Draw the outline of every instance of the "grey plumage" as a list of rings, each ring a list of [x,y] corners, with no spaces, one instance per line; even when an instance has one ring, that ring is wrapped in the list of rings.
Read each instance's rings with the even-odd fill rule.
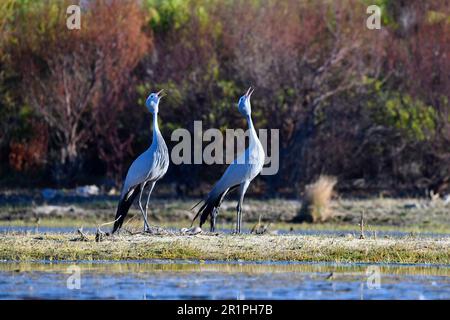
[[[116,214],[114,226],[112,232],[113,233],[120,229],[131,205],[136,196],[139,194],[139,207],[144,219],[144,230],[148,232],[149,228],[147,217],[148,205],[151,193],[157,181],[163,177],[167,171],[169,164],[169,153],[165,142],[159,130],[157,119],[161,91],[157,93],[153,93],[147,98],[146,105],[149,110],[153,115],[153,137],[151,146],[133,162],[129,169],[123,186]],[[142,204],[142,196],[146,186],[149,186],[148,195],[144,211]]]
[[[200,228],[210,216],[211,221],[211,231],[215,231],[216,218],[219,212],[220,205],[227,193],[234,189],[239,188],[239,199],[237,209],[236,233],[241,233],[242,211],[242,205],[244,197],[250,183],[261,171],[264,164],[265,156],[263,148],[259,140],[251,118],[251,111],[250,98],[253,91],[250,87],[246,94],[239,99],[238,106],[239,111],[246,117],[249,128],[249,147],[239,156],[233,161],[213,188],[209,193],[193,220],[200,216]]]

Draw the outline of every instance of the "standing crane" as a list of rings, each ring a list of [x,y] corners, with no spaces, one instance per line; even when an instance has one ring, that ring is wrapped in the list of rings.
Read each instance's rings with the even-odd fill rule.
[[[250,87],[245,94],[239,99],[238,106],[238,110],[247,120],[249,131],[249,147],[231,163],[218,182],[214,186],[205,199],[196,204],[192,209],[203,203],[193,220],[193,223],[200,214],[200,228],[210,216],[211,226],[211,232],[215,231],[216,219],[221,203],[228,192],[239,187],[239,199],[237,209],[236,233],[241,233],[242,215],[242,205],[244,197],[250,183],[261,171],[263,167],[265,159],[265,154],[261,143],[258,137],[251,118],[251,108],[250,99],[254,90]]]
[[[150,227],[147,220],[147,214],[149,201],[151,193],[157,181],[163,177],[167,171],[169,164],[169,153],[165,142],[159,130],[157,119],[159,105],[160,99],[165,95],[161,95],[163,89],[158,92],[150,94],[146,101],[146,106],[153,115],[153,136],[151,146],[132,163],[128,171],[122,190],[116,214],[114,226],[112,232],[113,233],[120,229],[131,205],[139,193],[139,207],[144,220],[144,232],[150,232]],[[148,187],[148,194],[145,206],[145,211],[142,205],[142,196],[147,185]]]

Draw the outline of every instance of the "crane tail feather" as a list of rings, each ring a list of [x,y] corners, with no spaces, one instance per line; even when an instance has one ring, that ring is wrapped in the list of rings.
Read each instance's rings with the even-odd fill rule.
[[[200,228],[205,223],[208,218],[208,217],[212,216],[213,213],[216,208],[219,208],[224,197],[228,192],[236,188],[238,186],[234,186],[228,189],[227,189],[221,193],[217,194],[210,194],[204,202],[193,219],[192,224],[194,223],[198,216],[200,216]],[[200,203],[203,201],[200,201],[194,208]]]
[[[139,193],[140,191],[140,186],[138,185],[123,196],[119,202],[115,218],[115,222],[113,228],[112,233],[114,233],[121,228],[125,218],[134,200]]]
[[[213,197],[209,196],[205,201],[198,211],[196,215],[193,220],[193,222],[198,218],[196,217],[200,216],[200,228],[205,223],[208,217],[212,216],[213,211],[220,206],[220,200],[222,196],[222,194]]]
[[[204,201],[203,199],[201,200],[194,205],[190,210],[192,210],[196,208],[200,203]]]

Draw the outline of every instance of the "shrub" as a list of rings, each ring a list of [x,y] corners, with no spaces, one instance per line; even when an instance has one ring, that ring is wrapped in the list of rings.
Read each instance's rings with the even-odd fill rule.
[[[82,153],[90,142],[94,142],[98,148],[98,155],[107,162],[112,172],[123,158],[129,139],[128,134],[125,139],[119,136],[118,114],[123,107],[123,99],[129,85],[131,73],[149,47],[149,38],[143,32],[144,18],[136,1],[113,1],[99,0],[88,3],[82,16],[82,26],[80,30],[68,30],[65,25],[66,8],[69,3],[46,1],[36,4],[31,4],[24,10],[17,10],[12,29],[15,40],[11,42],[8,49],[15,58],[13,61],[14,69],[21,77],[21,87],[24,98],[34,111],[50,128],[52,148],[55,160],[53,166],[61,177],[75,173],[83,159]]]

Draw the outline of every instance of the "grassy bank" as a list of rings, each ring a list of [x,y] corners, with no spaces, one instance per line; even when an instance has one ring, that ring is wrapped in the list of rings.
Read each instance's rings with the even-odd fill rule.
[[[194,236],[188,236],[177,234],[156,236],[152,235],[124,235],[109,237],[101,242],[95,242],[93,235],[89,235],[87,241],[82,241],[75,234],[46,234],[42,235],[24,234],[5,234],[0,236],[0,260],[7,260],[108,260],[145,259],[188,259],[211,260],[264,260],[287,261],[323,261],[346,262],[417,263],[450,264],[450,239],[419,239],[410,237],[394,239],[359,239],[352,237],[337,237],[282,235],[218,235],[202,234]]]

